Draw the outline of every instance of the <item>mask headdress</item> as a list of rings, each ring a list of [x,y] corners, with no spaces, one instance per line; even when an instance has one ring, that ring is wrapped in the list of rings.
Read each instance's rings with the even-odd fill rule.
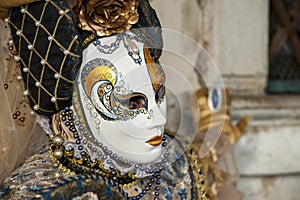
[[[81,51],[82,51],[80,35],[77,30],[76,25],[73,20],[71,12],[63,1],[56,0],[50,1],[39,1],[26,5],[12,9],[8,21],[10,26],[14,43],[16,47],[16,51],[15,60],[19,62],[21,66],[22,75],[25,85],[26,90],[24,94],[28,97],[30,105],[37,113],[45,115],[51,115],[61,110],[65,107],[71,105],[71,101],[74,81],[81,62]]]
[[[81,29],[77,27],[79,18],[73,10],[62,0],[51,0],[49,1],[39,1],[26,5],[12,9],[8,21],[10,25],[13,38],[17,53],[15,60],[20,62],[26,89],[26,95],[28,96],[31,108],[40,114],[47,115],[51,115],[61,110],[65,107],[71,105],[74,81],[81,62],[82,49],[97,38],[97,35],[90,31]],[[146,43],[153,47],[154,58],[159,58],[162,46],[162,40],[159,21],[155,12],[151,7],[148,0],[138,0],[133,4],[127,6],[136,8],[136,11],[132,11],[130,22],[126,25],[126,29],[136,29],[150,27],[148,31],[140,31]],[[110,33],[116,33],[121,32],[117,30]],[[70,1],[72,6],[74,5],[74,1]],[[82,5],[86,1],[81,1]],[[44,12],[36,12],[39,10]]]

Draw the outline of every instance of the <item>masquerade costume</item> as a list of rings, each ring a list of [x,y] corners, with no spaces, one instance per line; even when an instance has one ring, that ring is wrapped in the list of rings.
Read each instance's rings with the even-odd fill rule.
[[[159,22],[155,13],[146,0],[134,1],[79,1],[72,12],[65,2],[56,0],[52,1],[47,0],[15,8],[11,11],[10,18],[6,20],[10,25],[16,50],[14,60],[20,63],[22,75],[25,85],[24,95],[28,97],[31,108],[37,113],[51,118],[50,122],[45,118],[38,116],[38,120],[50,138],[50,143],[30,158],[8,178],[4,182],[1,188],[0,197],[4,199],[145,199],[206,199],[204,177],[197,157],[192,149],[182,155],[185,148],[185,139],[177,137],[172,133],[163,130],[165,119],[165,100],[164,87],[165,76],[158,60],[161,54],[162,42]],[[155,27],[150,29],[134,30],[142,27]],[[167,142],[172,141],[174,146],[168,147]],[[117,131],[127,131],[127,135]],[[147,86],[140,88],[143,83]]]

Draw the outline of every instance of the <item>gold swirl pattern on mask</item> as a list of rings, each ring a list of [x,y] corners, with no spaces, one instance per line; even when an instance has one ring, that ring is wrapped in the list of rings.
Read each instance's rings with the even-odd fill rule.
[[[152,116],[152,110],[147,111],[147,106],[144,108],[134,109],[130,109],[126,105],[126,101],[128,105],[129,99],[139,95],[143,96],[146,101],[147,97],[143,94],[139,93],[139,94],[132,92],[129,87],[122,79],[122,75],[120,75],[116,68],[113,64],[106,60],[100,58],[96,58],[88,62],[84,67],[82,71],[81,80],[88,99],[92,104],[100,115],[100,116],[106,120],[123,120],[123,121],[135,118],[137,115],[142,114],[148,115],[147,117],[149,120]],[[97,86],[97,96],[96,93],[92,94],[94,89],[95,84],[102,81],[102,83]]]
[[[117,79],[117,75],[115,70],[108,66],[99,66],[94,69],[87,75],[85,83],[85,89],[88,96],[90,97],[90,93],[92,88],[94,84],[100,81],[105,80],[109,81],[112,85],[113,87],[116,83]]]

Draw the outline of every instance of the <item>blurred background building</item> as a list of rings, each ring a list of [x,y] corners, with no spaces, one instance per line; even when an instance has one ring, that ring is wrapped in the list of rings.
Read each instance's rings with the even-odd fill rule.
[[[152,0],[152,5],[156,10],[164,27],[176,30],[189,36],[199,43],[205,48],[216,63],[221,73],[226,88],[230,89],[232,94],[232,119],[238,119],[244,116],[252,116],[253,118],[246,131],[236,145],[234,151],[241,178],[237,185],[238,189],[243,192],[245,200],[285,200],[299,199],[300,191],[300,153],[299,149],[300,137],[300,0],[294,0],[171,0]],[[182,67],[181,71],[189,76],[191,82],[198,83],[198,77],[191,71]]]

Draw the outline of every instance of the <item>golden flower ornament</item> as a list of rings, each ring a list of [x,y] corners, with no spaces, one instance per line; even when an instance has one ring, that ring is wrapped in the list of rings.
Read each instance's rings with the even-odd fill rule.
[[[73,8],[77,16],[79,21],[78,25],[81,29],[89,31],[95,33],[99,36],[105,36],[110,35],[115,33],[119,33],[130,29],[133,24],[137,23],[139,17],[137,12],[138,0],[78,0],[78,4]]]

